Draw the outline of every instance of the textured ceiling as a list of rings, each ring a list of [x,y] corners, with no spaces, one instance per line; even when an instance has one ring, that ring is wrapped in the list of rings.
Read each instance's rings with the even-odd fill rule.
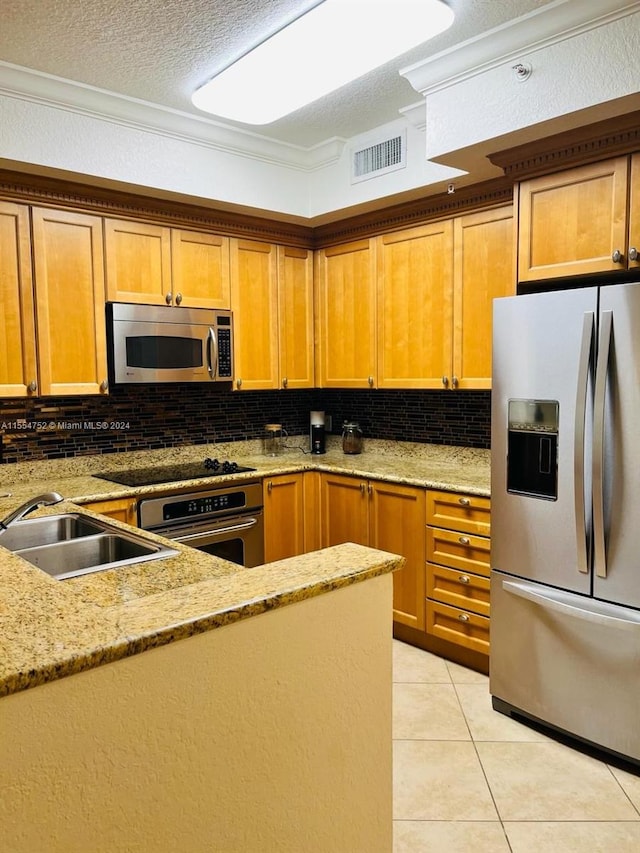
[[[0,60],[16,64],[138,99],[203,116],[191,103],[190,94],[195,88],[305,10],[315,5],[317,0],[119,0],[0,0]],[[258,127],[236,125],[275,139],[307,147],[335,136],[350,137],[398,118],[398,109],[416,102],[420,96],[398,73],[399,69],[547,4],[549,0],[447,0],[457,17],[449,31],[309,106],[270,125]],[[327,44],[327,62],[331,62],[331,44]],[[361,0],[364,9],[376,0]]]

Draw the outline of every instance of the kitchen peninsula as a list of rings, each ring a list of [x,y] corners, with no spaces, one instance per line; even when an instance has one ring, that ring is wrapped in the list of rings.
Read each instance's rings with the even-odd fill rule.
[[[56,839],[51,850],[80,849],[97,830],[109,851],[159,849],[187,844],[194,850],[277,849],[295,849],[304,837],[306,850],[390,850],[391,804],[390,705],[391,573],[404,562],[398,556],[350,543],[247,570],[177,544],[179,556],[58,582],[4,550],[0,559],[2,641],[0,723],[6,741],[1,820],[15,851],[31,850],[43,832]],[[257,469],[252,478],[317,468],[488,493],[486,453],[460,448],[429,461],[382,452],[349,457],[334,449],[320,460],[292,451],[274,460],[260,455],[257,443],[247,442],[240,460]],[[0,511],[2,517],[23,500],[54,486],[72,501],[38,512],[83,511],[82,504],[153,491],[124,488],[92,476],[106,466],[100,456],[3,466]],[[224,453],[218,445],[108,456],[108,465],[139,466]]]

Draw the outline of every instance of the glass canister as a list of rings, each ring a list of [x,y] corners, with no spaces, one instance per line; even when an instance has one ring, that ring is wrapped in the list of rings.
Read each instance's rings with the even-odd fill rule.
[[[343,452],[346,454],[358,454],[362,452],[362,444],[363,434],[358,422],[349,422],[345,421],[343,424],[342,435],[342,440]]]
[[[266,424],[264,428],[263,445],[265,455],[270,456],[277,456],[283,451],[287,435],[286,431],[281,424]]]

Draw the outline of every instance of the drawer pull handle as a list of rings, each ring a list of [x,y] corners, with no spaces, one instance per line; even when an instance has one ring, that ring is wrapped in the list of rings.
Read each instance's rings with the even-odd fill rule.
[[[459,581],[464,584],[469,584],[470,580],[469,576],[465,575],[461,575],[460,577],[459,575]]]
[[[460,505],[466,507],[470,506],[470,499],[465,497],[460,497],[458,501]]]
[[[460,544],[464,545],[466,546],[470,544],[470,542],[469,538],[464,536],[460,536],[458,540]]]
[[[462,613],[458,615],[458,620],[462,622],[469,622],[469,616],[466,614]]]

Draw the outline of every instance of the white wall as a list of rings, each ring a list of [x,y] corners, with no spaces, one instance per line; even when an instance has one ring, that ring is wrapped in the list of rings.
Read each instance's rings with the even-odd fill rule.
[[[0,699],[0,840],[0,849],[15,853],[258,853],[392,853],[391,680],[392,576],[388,574]]]

